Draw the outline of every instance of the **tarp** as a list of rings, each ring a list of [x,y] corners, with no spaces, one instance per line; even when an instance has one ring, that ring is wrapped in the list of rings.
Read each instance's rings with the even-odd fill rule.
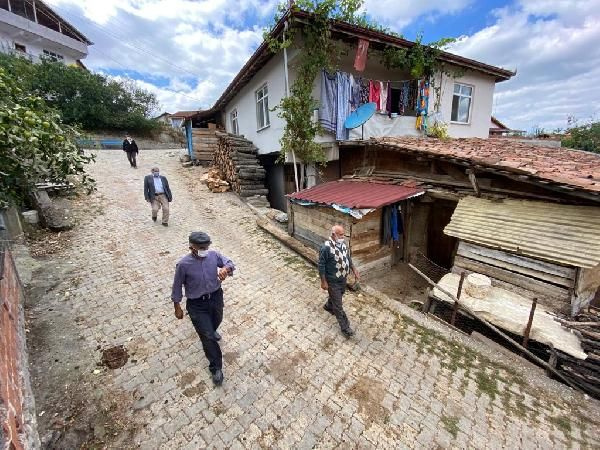
[[[522,336],[528,322],[531,308],[532,301],[517,294],[498,287],[491,287],[487,296],[482,299],[471,297],[464,288],[461,294],[460,302],[473,311],[478,316],[503,329]],[[586,359],[587,355],[583,350],[578,337],[555,320],[553,315],[546,310],[543,305],[537,304],[529,338],[547,345],[552,345],[557,349],[578,359]],[[439,281],[439,286],[451,293],[457,293],[460,278],[458,274],[451,273],[446,275]],[[449,297],[436,287],[432,293],[436,299],[453,304],[454,300]]]

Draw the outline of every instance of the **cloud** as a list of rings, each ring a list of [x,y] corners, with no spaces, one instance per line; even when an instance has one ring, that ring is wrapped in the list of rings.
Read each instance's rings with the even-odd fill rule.
[[[517,70],[517,75],[509,81],[496,85],[495,116],[513,128],[528,130],[537,125],[549,130],[566,127],[568,115],[573,115],[584,120],[598,115],[600,102],[600,46],[600,0],[559,1],[553,0],[523,0],[512,6],[494,11],[495,23],[470,36],[463,36],[450,48],[452,52],[496,65]]]
[[[378,20],[383,24],[395,30],[400,30],[412,22],[417,18],[423,16],[436,16],[456,13],[462,10],[471,4],[474,0],[439,0],[417,1],[379,0],[366,0],[364,7],[368,14]]]
[[[174,0],[166,1],[152,0],[98,1],[92,0],[50,0],[51,5],[63,16],[90,38],[95,44],[90,47],[85,63],[90,69],[107,74],[131,77],[157,96],[164,110],[204,109],[211,106],[249,57],[262,41],[262,24],[268,25],[277,2],[270,0],[259,4],[258,0],[239,2],[232,0]]]

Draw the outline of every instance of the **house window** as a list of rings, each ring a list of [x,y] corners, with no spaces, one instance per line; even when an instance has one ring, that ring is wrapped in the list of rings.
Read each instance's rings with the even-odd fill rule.
[[[14,44],[15,48],[15,50],[22,53],[26,53],[26,46],[15,42]]]
[[[257,125],[257,129],[260,130],[269,126],[270,124],[269,114],[268,99],[268,93],[267,84],[266,84],[256,91],[256,103]]]
[[[237,109],[234,109],[230,114],[231,123],[232,133],[236,135],[239,135],[238,116]]]
[[[452,103],[451,120],[452,122],[463,123],[469,123],[472,100],[473,87],[464,84],[454,83],[454,91]]]
[[[44,49],[43,52],[44,57],[48,58],[54,61],[60,61],[64,60],[64,57],[61,55],[51,51]]]

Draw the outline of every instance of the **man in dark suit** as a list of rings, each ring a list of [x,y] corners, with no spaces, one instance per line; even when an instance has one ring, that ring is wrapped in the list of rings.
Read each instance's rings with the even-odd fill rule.
[[[160,176],[158,167],[152,167],[150,175],[145,176],[144,181],[144,194],[145,200],[151,204],[152,210],[152,220],[156,222],[158,211],[162,207],[162,226],[168,226],[169,214],[169,204],[172,200],[172,194],[166,177]]]
[[[128,159],[132,168],[137,168],[136,156],[139,152],[136,142],[131,137],[129,134],[126,134],[125,140],[124,140],[122,145],[123,151],[125,151]]]

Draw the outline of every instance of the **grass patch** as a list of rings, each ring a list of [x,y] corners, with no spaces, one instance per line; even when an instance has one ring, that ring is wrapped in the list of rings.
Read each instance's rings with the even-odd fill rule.
[[[442,416],[441,419],[445,429],[456,439],[459,429],[458,425],[459,421],[459,417],[447,416]]]
[[[482,393],[486,393],[493,401],[499,393],[498,386],[496,379],[497,373],[494,373],[494,376],[491,376],[483,370],[481,370],[476,373],[476,378],[475,380],[479,390]]]
[[[550,417],[549,420],[552,423],[559,429],[567,436],[569,436],[571,432],[572,427],[571,426],[571,421],[569,417],[565,416],[557,416],[555,417]]]

